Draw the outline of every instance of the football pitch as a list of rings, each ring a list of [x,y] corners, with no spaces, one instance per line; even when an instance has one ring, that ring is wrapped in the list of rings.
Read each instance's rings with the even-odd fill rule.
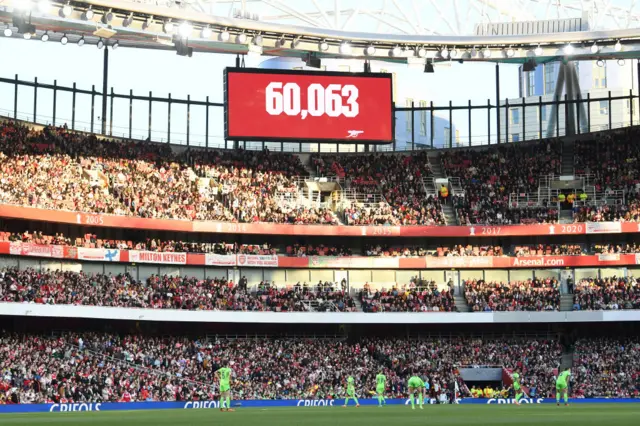
[[[246,408],[231,413],[221,412],[216,409],[117,411],[57,413],[11,414],[0,414],[0,424],[4,426],[15,425],[48,425],[52,424],[80,426],[135,425],[220,425],[291,426],[295,425],[314,426],[336,426],[445,425],[560,425],[564,426],[607,425],[640,425],[640,404],[623,404],[575,404],[568,407],[552,405],[463,405],[425,406],[424,410],[412,410],[406,406],[390,406],[381,408],[369,406],[360,408],[324,407]]]

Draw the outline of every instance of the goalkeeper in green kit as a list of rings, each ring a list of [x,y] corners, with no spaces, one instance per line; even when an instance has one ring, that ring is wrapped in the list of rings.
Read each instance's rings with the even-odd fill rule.
[[[556,380],[556,401],[558,406],[560,406],[560,395],[563,394],[563,398],[564,400],[565,406],[568,406],[568,381],[571,374],[570,370],[571,369],[567,368],[559,374]]]
[[[383,373],[379,373],[376,377],[376,392],[379,404],[379,408],[386,404],[386,400],[384,396],[384,395],[386,388],[386,377]]]
[[[524,392],[522,389],[520,382],[520,376],[517,372],[517,370],[512,373],[513,384],[513,388],[515,393],[515,403],[516,405],[520,405],[520,399],[522,399]]]
[[[353,377],[349,376],[347,379],[347,391],[346,389],[347,397],[345,398],[345,402],[343,406],[344,407],[346,408],[350,399],[354,399],[355,403],[356,403],[356,407],[360,407],[358,399],[355,394],[355,381]]]
[[[415,375],[410,378],[408,382],[408,386],[410,398],[412,409],[415,409],[414,393],[418,390],[418,400],[420,409],[423,409],[423,400],[425,389],[425,384],[423,380]]]
[[[229,367],[222,367],[215,372],[215,376],[219,379],[220,401],[220,410],[230,412],[235,411],[231,408],[230,393],[230,382],[232,371]],[[225,401],[226,403],[226,409],[225,406]]]

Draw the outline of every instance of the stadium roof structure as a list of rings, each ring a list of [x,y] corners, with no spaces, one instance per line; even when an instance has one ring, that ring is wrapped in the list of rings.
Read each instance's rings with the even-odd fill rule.
[[[0,35],[40,40],[44,34],[47,40],[92,44],[154,49],[174,50],[179,46],[187,46],[197,52],[303,57],[311,53],[320,58],[354,58],[382,60],[403,63],[459,60],[522,63],[530,59],[542,62],[559,58],[590,59],[635,58],[640,56],[640,8],[634,0],[294,0],[4,0],[0,0]]]

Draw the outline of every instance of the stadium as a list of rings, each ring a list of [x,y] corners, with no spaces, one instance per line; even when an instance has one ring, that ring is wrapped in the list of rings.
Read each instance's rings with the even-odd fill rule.
[[[629,0],[295,0],[0,0],[0,422],[4,425],[61,423],[74,425],[205,424],[325,425],[598,424],[636,425],[640,416],[640,95],[640,6]]]

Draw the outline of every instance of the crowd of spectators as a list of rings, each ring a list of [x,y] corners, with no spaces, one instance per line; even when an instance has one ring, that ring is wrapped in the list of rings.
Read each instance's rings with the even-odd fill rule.
[[[275,283],[261,284],[255,293],[247,287],[246,279],[241,279],[238,284],[223,278],[198,279],[193,277],[186,277],[165,275],[152,275],[145,280],[137,280],[128,274],[91,274],[82,272],[3,268],[0,272],[0,301],[7,302],[49,304],[61,304],[116,307],[163,309],[242,311],[299,311],[306,310],[316,302],[326,310],[326,302],[334,302],[339,310],[353,310],[354,305],[352,299],[340,288],[333,289],[326,286],[315,291],[297,291],[297,289],[277,288]]]
[[[42,131],[36,131],[16,123],[6,122],[0,124],[0,202],[42,208],[168,219],[211,220],[239,222],[269,222],[303,224],[338,224],[337,218],[331,210],[303,207],[295,203],[298,190],[296,176],[306,174],[298,156],[266,151],[257,152],[241,151],[190,151],[176,155],[168,146],[153,143],[99,140],[94,136],[79,135],[64,128],[47,127]]]
[[[374,291],[363,289],[360,293],[360,300],[363,312],[452,312],[456,310],[452,289],[440,289],[435,286],[417,288],[401,289],[394,287],[388,290],[384,289]]]
[[[529,256],[540,256],[544,255],[559,256],[577,256],[585,254],[585,252],[580,244],[536,244],[538,245],[523,246],[519,245],[514,248],[514,253],[516,257]]]
[[[454,194],[453,203],[460,223],[464,225],[477,224],[510,224],[543,222],[548,223],[558,222],[558,210],[549,206],[517,208],[509,204],[509,194],[532,193],[538,192],[539,177],[553,173],[559,174],[561,167],[561,144],[552,140],[546,140],[539,143],[526,145],[516,144],[479,150],[458,150],[444,152],[441,156],[443,168],[447,176],[459,178],[465,194]]]
[[[573,217],[575,222],[640,222],[640,198],[635,199],[627,199],[628,203],[620,204],[592,206],[576,206],[573,210]]]
[[[419,152],[410,156],[402,155],[371,154],[365,155],[317,155],[311,158],[319,176],[335,176],[344,180],[346,189],[352,189],[364,197],[370,196],[373,203],[365,202],[366,206],[353,205],[345,211],[345,217],[348,224],[397,225],[426,225],[445,224],[445,218],[438,197],[427,196],[423,179],[432,175],[427,153]],[[377,205],[373,194],[381,194],[388,204]]]
[[[581,280],[575,285],[573,310],[611,310],[634,309],[640,309],[640,280],[633,277],[615,277],[595,278],[586,278]]]
[[[539,278],[523,281],[502,282],[479,280],[464,280],[464,294],[467,302],[472,311],[477,312],[506,311],[558,311],[560,306],[560,284],[558,280],[551,278]]]
[[[613,398],[640,398],[640,342],[636,336],[632,338],[597,338],[581,339],[576,342],[571,379],[572,391],[575,397],[592,398],[596,397]]]
[[[355,378],[357,395],[371,395],[376,388],[375,375],[382,371],[387,377],[387,397],[407,397],[407,379],[416,373],[429,384],[432,397],[440,397],[434,391],[452,396],[454,382],[458,381],[460,396],[471,396],[457,372],[457,365],[498,365],[522,370],[525,386],[537,386],[541,394],[552,394],[553,369],[557,367],[561,348],[557,341],[544,339],[519,340],[512,338],[490,339],[475,338],[433,339],[368,338],[360,339],[263,338],[237,339],[174,336],[156,337],[140,335],[120,335],[90,332],[56,335],[12,334],[3,331],[0,335],[0,403],[64,403],[122,401],[181,401],[218,400],[218,388],[212,372],[225,365],[232,369],[233,399],[340,399],[345,397],[345,378],[350,375]]]
[[[600,243],[593,246],[594,253],[601,254],[613,254],[617,253],[622,254],[631,254],[640,253],[640,245],[634,242],[630,244],[629,243],[619,244],[604,244]]]

